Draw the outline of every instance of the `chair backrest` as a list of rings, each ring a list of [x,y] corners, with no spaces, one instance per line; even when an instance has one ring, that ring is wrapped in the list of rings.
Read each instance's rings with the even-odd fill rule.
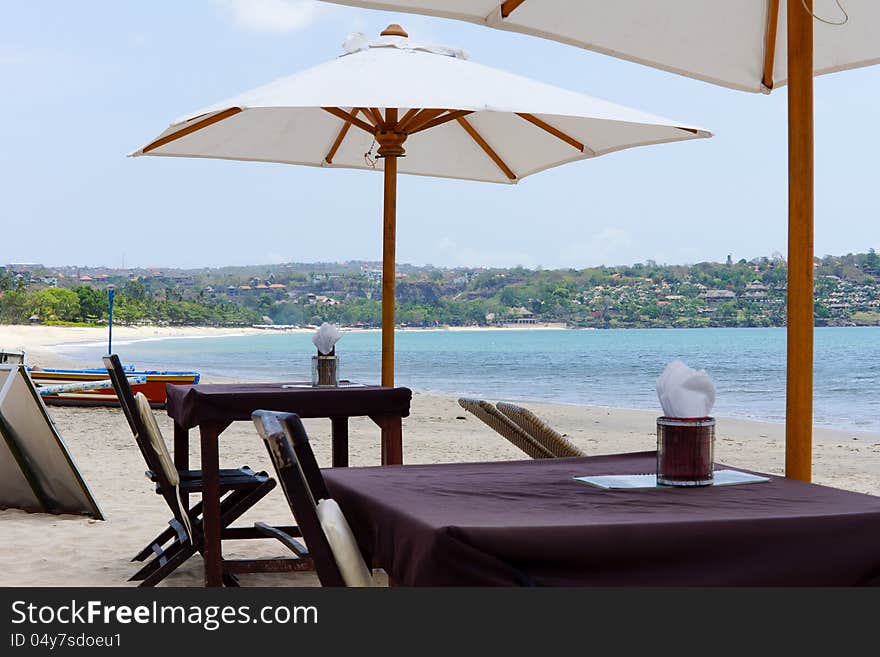
[[[139,392],[135,395],[136,410],[144,431],[143,435],[152,453],[152,460],[157,464],[154,473],[160,492],[165,498],[175,517],[184,527],[192,541],[194,537],[191,521],[180,496],[180,476],[169,453],[163,437],[148,400],[143,393]]]
[[[143,457],[148,469],[154,475],[160,493],[165,499],[174,516],[186,530],[191,540],[195,540],[190,518],[182,502],[179,492],[179,475],[172,461],[148,400],[142,393],[133,394],[119,357],[113,354],[103,357],[103,361],[124,414]]]
[[[555,458],[578,457],[586,456],[585,453],[526,408],[506,402],[498,402],[496,405],[499,410],[550,452]]]
[[[133,393],[118,355],[113,354],[106,356],[102,359],[111,381],[122,410],[137,444],[150,470],[155,472],[158,463],[154,462],[151,453],[152,451],[148,444],[145,429],[142,424]]]
[[[308,441],[308,437],[298,415],[261,410],[253,412],[252,417],[259,434],[265,443],[286,497],[306,544],[322,586],[345,586],[345,581],[334,556],[329,542],[318,517],[317,504],[323,499],[329,499],[329,494]]]
[[[465,398],[460,398],[458,402],[460,406],[474,415],[522,451],[532,458],[549,458],[554,457],[552,453],[496,409],[492,404],[484,400]]]

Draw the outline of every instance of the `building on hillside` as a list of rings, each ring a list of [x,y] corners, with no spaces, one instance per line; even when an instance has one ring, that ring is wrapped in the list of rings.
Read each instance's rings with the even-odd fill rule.
[[[306,305],[321,305],[334,306],[339,304],[340,302],[334,298],[323,295],[317,295],[313,293],[308,293],[306,296]]]
[[[533,325],[537,323],[537,318],[533,312],[524,307],[520,307],[509,310],[510,317],[504,321],[505,324],[522,325]]]
[[[763,302],[767,300],[767,296],[766,292],[762,291],[749,291],[743,294],[743,298],[756,302]]]
[[[719,303],[736,300],[736,293],[730,290],[723,290],[711,289],[700,295],[698,295],[709,303]]]
[[[373,283],[381,283],[383,273],[382,272],[381,268],[371,267],[367,265],[363,265],[361,268],[361,272],[363,276]]]

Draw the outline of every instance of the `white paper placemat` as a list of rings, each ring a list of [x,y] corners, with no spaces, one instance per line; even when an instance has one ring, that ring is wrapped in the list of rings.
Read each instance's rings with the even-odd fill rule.
[[[575,480],[601,489],[639,489],[668,488],[668,486],[658,486],[656,474],[617,475],[609,475],[574,477]],[[713,471],[713,486],[719,486],[768,482],[769,478],[729,469]]]

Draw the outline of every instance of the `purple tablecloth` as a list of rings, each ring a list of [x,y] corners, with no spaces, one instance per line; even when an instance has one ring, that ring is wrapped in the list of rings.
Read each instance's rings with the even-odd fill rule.
[[[328,488],[347,516],[364,554],[401,585],[791,585],[841,585],[880,584],[880,498],[772,476],[769,483],[683,489],[601,490],[573,480],[574,476],[654,472],[655,452],[581,458],[467,464],[421,465],[323,470]]]
[[[388,388],[375,386],[328,388],[283,388],[284,383],[257,383],[253,384],[208,384],[167,386],[166,412],[178,424],[187,429],[211,422],[250,421],[252,411],[261,409],[296,413],[304,418],[388,415],[408,416],[412,392],[407,388]]]

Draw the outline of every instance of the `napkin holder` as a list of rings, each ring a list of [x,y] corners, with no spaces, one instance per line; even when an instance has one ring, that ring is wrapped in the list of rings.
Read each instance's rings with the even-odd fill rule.
[[[676,486],[704,486],[713,484],[715,424],[715,417],[693,418],[675,418],[662,416],[657,419],[657,485]]]
[[[338,387],[338,356],[335,355],[335,348],[328,355],[323,354],[313,355],[311,361],[311,373],[312,385],[315,387]]]

